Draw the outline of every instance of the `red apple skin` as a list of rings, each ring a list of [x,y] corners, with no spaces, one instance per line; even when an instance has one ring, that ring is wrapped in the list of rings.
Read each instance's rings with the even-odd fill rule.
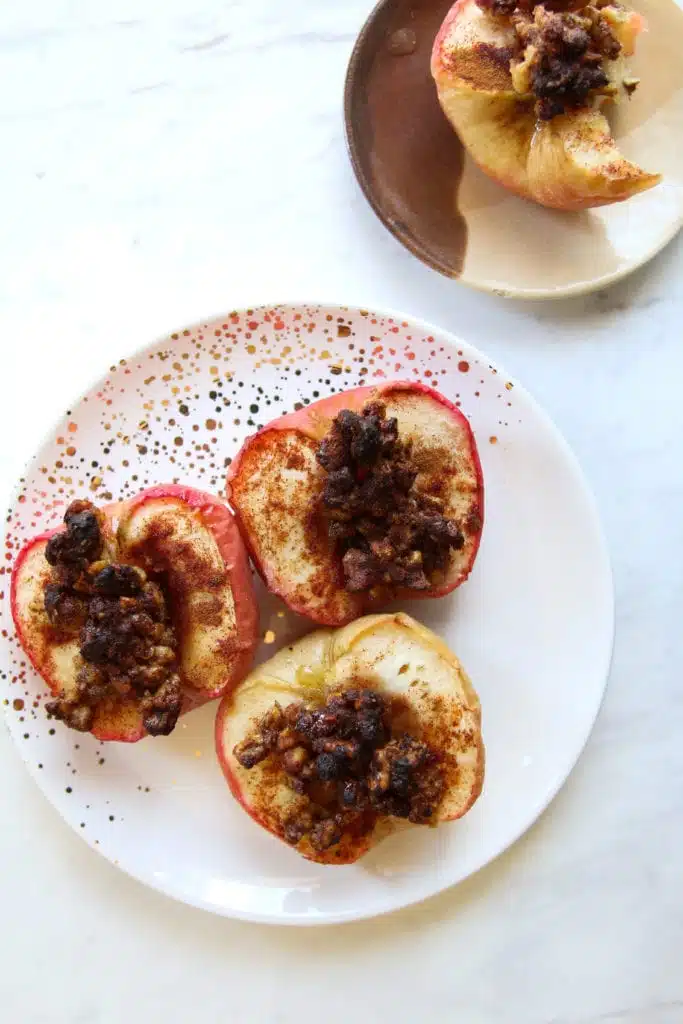
[[[188,702],[192,708],[222,696],[237,685],[250,670],[255,649],[259,641],[259,612],[254,590],[248,556],[235,518],[222,500],[193,488],[180,485],[160,485],[143,491],[126,504],[126,513],[131,513],[147,502],[165,498],[176,499],[198,510],[204,523],[213,535],[229,575],[235,605],[236,623],[236,638],[232,649],[238,653],[230,680],[224,685],[209,692],[188,689]]]
[[[400,600],[443,597],[452,592],[468,578],[474,564],[480,544],[484,520],[484,482],[477,445],[469,422],[459,408],[437,391],[419,382],[395,381],[375,386],[352,389],[318,401],[298,411],[277,418],[247,439],[229,468],[226,484],[226,492],[251,559],[269,590],[284,601],[293,611],[322,625],[337,627],[344,625],[386,603],[387,598],[375,602],[368,594],[347,594],[346,607],[343,613],[331,607],[313,614],[305,601],[299,602],[293,598],[286,585],[261,557],[243,517],[233,501],[234,484],[251,449],[267,445],[272,434],[281,431],[295,431],[312,440],[321,441],[328,431],[335,416],[344,409],[359,411],[371,400],[384,401],[402,392],[427,396],[452,414],[467,438],[468,453],[477,481],[476,505],[481,525],[477,533],[467,565],[456,575],[426,591],[420,591],[398,588],[392,592],[390,600]]]
[[[221,688],[208,693],[185,686],[182,715],[224,695],[236,686],[249,671],[259,636],[258,609],[247,555],[233,516],[219,499],[195,489],[176,485],[160,485],[144,490],[128,501],[108,504],[100,509],[112,531],[123,516],[149,501],[170,498],[182,501],[201,511],[202,518],[214,536],[231,578],[241,651],[233,672]],[[10,604],[16,632],[25,654],[38,674],[43,678],[53,696],[59,695],[60,685],[46,671],[46,666],[37,655],[26,634],[18,611],[17,586],[25,560],[40,546],[45,547],[49,539],[59,531],[60,527],[43,532],[26,543],[18,555],[13,568],[10,592]],[[91,732],[97,740],[130,743],[137,742],[147,736],[136,702],[123,702],[117,715],[97,715]]]

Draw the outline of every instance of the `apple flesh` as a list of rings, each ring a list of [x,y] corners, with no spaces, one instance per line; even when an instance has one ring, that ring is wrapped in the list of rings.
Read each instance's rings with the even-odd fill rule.
[[[179,670],[183,687],[183,712],[223,695],[248,673],[258,638],[258,612],[247,555],[235,522],[225,504],[210,495],[185,487],[170,485],[148,489],[129,501],[103,507],[105,552],[118,561],[134,564],[164,579],[179,649]],[[19,554],[12,574],[11,605],[16,631],[24,651],[55,697],[76,698],[80,639],[53,629],[44,610],[44,588],[52,571],[44,556],[48,541],[58,530],[52,530],[31,540]],[[138,700],[126,699],[97,708],[91,732],[100,740],[135,742],[147,735]]]
[[[450,592],[466,580],[476,559],[483,523],[483,479],[475,440],[467,419],[456,406],[434,390],[413,382],[390,382],[374,388],[365,387],[343,392],[273,421],[247,440],[229,469],[227,493],[252,559],[270,591],[282,598],[292,610],[323,625],[340,626],[393,598],[438,597]],[[421,591],[385,586],[377,592],[351,592],[345,589],[340,559],[334,543],[328,537],[317,510],[327,475],[315,458],[321,442],[341,410],[361,411],[370,401],[384,404],[387,418],[397,418],[399,440],[412,443],[413,461],[419,471],[415,487],[427,489],[438,479],[445,515],[463,526],[464,546],[450,553],[447,571],[427,590]]]
[[[472,158],[485,173],[510,191],[540,204],[562,210],[579,210],[620,202],[659,183],[661,176],[647,172],[624,158],[611,135],[607,118],[596,105],[567,112],[544,122],[537,119],[533,99],[514,90],[510,55],[515,51],[516,37],[510,21],[481,8],[476,0],[456,0],[437,35],[432,52],[432,73],[441,107]],[[636,36],[644,27],[643,19],[635,13],[609,8],[612,30],[622,44],[622,58],[607,64],[616,85],[624,80],[623,57],[632,54]]]
[[[329,693],[365,685],[397,703],[402,708],[396,723],[399,732],[407,722],[407,731],[430,746],[440,757],[445,785],[443,795],[431,822],[436,824],[461,818],[475,803],[483,787],[485,754],[481,733],[481,710],[477,695],[461,663],[437,635],[403,613],[366,616],[339,630],[320,629],[282,650],[247,677],[238,688],[220,702],[216,723],[216,750],[232,795],[258,824],[284,842],[286,822],[309,805],[309,798],[292,791],[283,772],[275,776],[269,760],[247,770],[237,759],[233,749],[253,732],[255,724],[278,702],[282,708],[296,702],[319,707]],[[351,864],[396,828],[398,819],[379,816],[364,835],[346,834],[328,850],[315,849],[305,835],[295,847],[305,858],[326,864]]]

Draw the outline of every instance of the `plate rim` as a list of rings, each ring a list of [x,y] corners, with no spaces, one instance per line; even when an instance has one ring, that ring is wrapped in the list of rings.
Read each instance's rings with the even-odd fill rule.
[[[463,284],[481,293],[495,295],[502,298],[529,301],[552,301],[592,294],[620,281],[640,269],[667,248],[683,227],[683,203],[677,217],[672,220],[668,231],[663,234],[654,247],[650,248],[633,262],[626,261],[611,271],[591,280],[582,280],[570,285],[553,288],[515,288],[498,281],[468,277],[465,266],[461,274],[450,274],[443,270],[413,238],[395,229],[379,204],[361,165],[352,114],[353,87],[363,43],[375,19],[380,11],[391,4],[393,0],[377,0],[357,35],[348,61],[344,79],[343,106],[344,134],[349,158],[358,187],[377,218],[394,240],[426,266],[452,282]],[[656,186],[661,189],[676,189],[680,187],[665,181]],[[469,153],[465,150],[464,160],[473,163]],[[518,197],[520,202],[528,202]]]
[[[257,924],[306,928],[345,924],[382,917],[435,898],[481,872],[515,845],[535,824],[553,802],[568,780],[586,748],[603,705],[609,681],[616,634],[616,609],[614,579],[609,550],[595,495],[572,448],[550,415],[525,387],[496,360],[490,359],[484,351],[450,331],[420,317],[389,307],[317,300],[290,300],[233,306],[230,310],[208,315],[160,334],[148,343],[134,347],[119,358],[127,358],[143,354],[170,340],[172,334],[195,330],[201,324],[226,318],[234,311],[306,308],[314,307],[326,311],[352,312],[358,316],[363,311],[404,322],[456,349],[463,346],[496,368],[529,403],[563,453],[575,481],[581,489],[592,523],[601,558],[601,572],[609,600],[605,625],[606,648],[600,673],[603,681],[585,736],[554,783],[520,828],[474,869],[439,882],[432,890],[367,911],[355,909],[312,916],[281,916],[265,912],[222,907],[203,900],[182,895],[160,880],[138,874],[102,845],[94,846],[62,813],[41,784],[41,772],[23,753],[10,727],[9,707],[3,707],[5,726],[18,756],[45,799],[66,825],[93,850],[134,881],[176,901],[220,917]],[[25,461],[23,471],[10,490],[8,509],[13,509],[21,489],[20,482],[44,446],[50,442],[59,419],[49,424],[33,454]],[[91,381],[72,401],[68,408],[75,408],[106,376],[106,370]],[[5,613],[13,627],[8,586],[4,602]],[[7,524],[1,536],[8,536]]]

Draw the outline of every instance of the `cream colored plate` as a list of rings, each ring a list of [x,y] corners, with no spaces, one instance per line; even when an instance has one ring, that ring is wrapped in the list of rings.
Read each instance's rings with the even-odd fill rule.
[[[386,72],[386,30],[420,25],[421,1],[382,0],[362,31],[349,66],[346,99],[347,132],[353,165],[369,202],[392,233],[425,263],[476,288],[511,297],[535,299],[558,298],[597,290],[621,278],[648,261],[671,240],[683,224],[683,62],[679,53],[683,36],[683,10],[674,0],[634,0],[630,5],[645,16],[649,29],[638,41],[638,52],[629,65],[642,81],[634,96],[609,114],[614,133],[625,156],[650,171],[664,174],[662,185],[620,204],[589,211],[566,213],[547,209],[513,196],[486,176],[467,157],[461,182],[458,189],[458,157],[446,140],[428,144],[418,131],[407,132],[405,145],[395,142],[410,112],[421,111],[419,124],[430,123],[430,141],[439,130],[431,125],[431,96],[434,89],[427,60],[434,34],[429,20],[413,56],[391,58],[396,63]],[[449,200],[441,197],[438,217],[434,216],[434,193],[444,177],[444,164],[453,165],[453,232],[464,217],[467,230],[466,252],[460,274],[444,258],[444,231],[448,231]],[[396,118],[396,130],[386,123]]]

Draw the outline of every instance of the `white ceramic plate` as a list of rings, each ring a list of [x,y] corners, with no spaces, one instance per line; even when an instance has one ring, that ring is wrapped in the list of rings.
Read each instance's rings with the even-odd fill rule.
[[[86,842],[139,880],[188,903],[221,914],[266,922],[314,924],[368,917],[413,903],[463,879],[500,853],[533,823],[562,785],[585,744],[602,699],[614,635],[610,569],[594,503],[573,454],[546,416],[525,392],[472,347],[416,320],[348,308],[300,305],[242,311],[180,332],[121,362],[72,407],[31,462],[10,510],[4,583],[2,688],[9,729],[31,773],[54,806]],[[102,744],[47,720],[42,707],[44,687],[25,661],[14,639],[7,599],[10,561],[27,538],[59,520],[65,502],[80,494],[102,501],[127,496],[145,485],[177,479],[220,494],[227,462],[246,435],[275,415],[332,392],[384,378],[422,379],[462,405],[478,438],[486,485],[486,522],[481,550],[471,580],[449,598],[404,607],[444,635],[468,668],[481,697],[488,768],[483,795],[466,819],[434,830],[418,829],[392,837],[354,867],[321,867],[307,862],[256,826],[232,799],[213,754],[213,704],[182,718],[173,736],[134,744]],[[261,591],[263,642],[259,658],[309,627]]]

